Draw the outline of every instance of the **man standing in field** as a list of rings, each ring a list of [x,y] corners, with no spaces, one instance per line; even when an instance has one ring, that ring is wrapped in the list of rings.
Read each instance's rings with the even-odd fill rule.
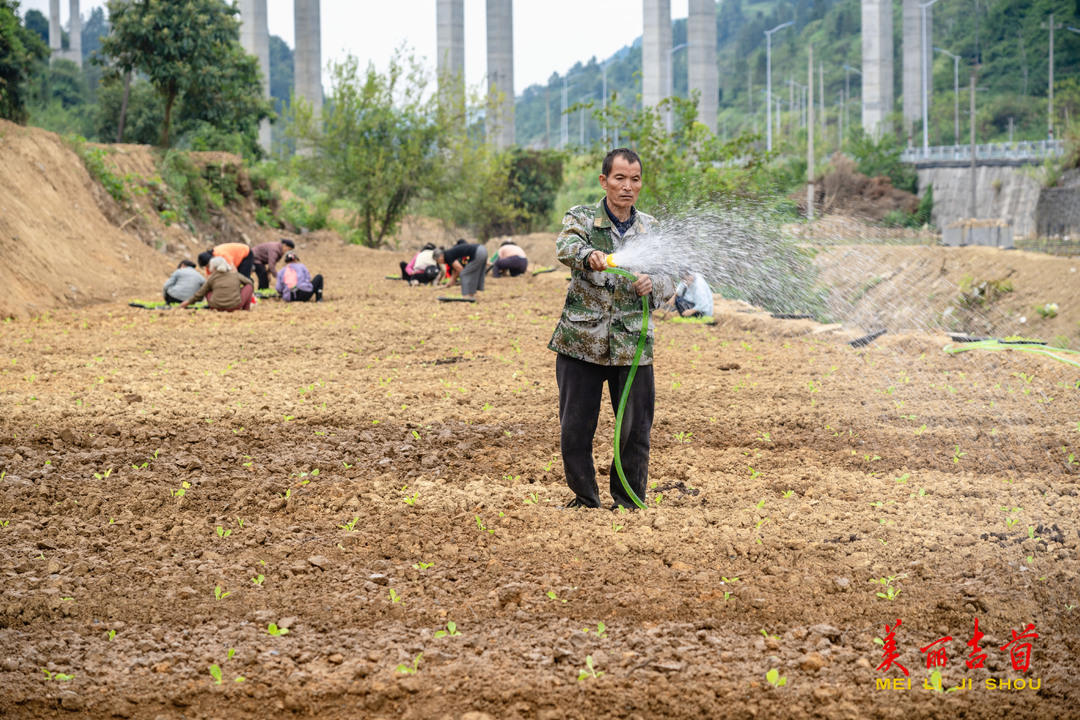
[[[558,259],[573,270],[562,314],[548,347],[558,353],[556,362],[561,432],[561,451],[567,484],[576,496],[567,507],[600,507],[591,446],[600,410],[604,383],[608,385],[612,406],[616,409],[632,363],[642,323],[641,296],[649,295],[651,308],[657,308],[675,291],[671,279],[638,274],[636,282],[604,271],[606,255],[615,252],[633,237],[649,233],[656,220],[633,207],[642,188],[642,161],[631,149],[617,148],[604,157],[599,182],[606,196],[594,206],[577,206],[567,211],[557,243]],[[622,464],[630,488],[644,501],[648,474],[649,447],[655,395],[652,363],[653,339],[651,326],[624,413],[620,442]],[[613,462],[610,471],[610,491],[615,507],[635,508],[631,498],[626,497]]]

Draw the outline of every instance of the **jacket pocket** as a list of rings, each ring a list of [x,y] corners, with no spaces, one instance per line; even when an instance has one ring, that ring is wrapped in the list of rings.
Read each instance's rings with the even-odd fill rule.
[[[594,325],[598,323],[603,319],[604,315],[602,311],[578,306],[570,306],[565,309],[564,316],[567,321],[575,324]]]

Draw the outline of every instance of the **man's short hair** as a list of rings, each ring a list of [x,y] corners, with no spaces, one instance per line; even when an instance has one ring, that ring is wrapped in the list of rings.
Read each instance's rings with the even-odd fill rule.
[[[291,249],[295,249],[295,243],[291,239],[285,238],[281,238],[280,242]]]
[[[623,157],[627,163],[632,164],[637,163],[643,172],[643,164],[638,154],[629,148],[623,147],[612,149],[606,156],[602,163],[601,174],[605,176],[609,175],[613,166],[613,162],[616,157]]]
[[[182,259],[178,265],[178,269],[187,267],[190,268],[194,268],[196,267],[195,263],[188,259]]]
[[[207,267],[213,256],[213,250],[208,250],[201,253],[197,256],[198,266],[201,267]]]

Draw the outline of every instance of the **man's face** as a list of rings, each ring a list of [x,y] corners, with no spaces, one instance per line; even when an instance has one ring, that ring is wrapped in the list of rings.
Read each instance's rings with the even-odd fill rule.
[[[642,180],[641,165],[637,162],[631,163],[622,155],[614,157],[610,173],[599,177],[601,186],[605,190],[608,207],[612,209],[627,212],[636,202],[642,187]]]

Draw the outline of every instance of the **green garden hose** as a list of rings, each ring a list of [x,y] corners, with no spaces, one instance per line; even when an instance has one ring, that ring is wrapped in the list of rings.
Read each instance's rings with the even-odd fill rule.
[[[993,340],[985,340],[976,342],[957,345],[947,345],[943,348],[944,352],[954,354],[971,350],[979,350],[996,351],[1009,350],[1025,352],[1046,356],[1063,363],[1080,368],[1080,363],[1075,359],[1063,356],[1067,354],[1078,355],[1077,351],[1061,348],[1051,348],[1044,345],[1032,344],[1018,344]]]
[[[649,295],[642,295],[643,318],[642,325],[635,353],[622,393],[617,412],[614,436],[614,461],[617,473],[624,491],[638,508],[646,509],[646,505],[642,501],[630,487],[622,467],[620,450],[621,428],[624,412],[630,390],[647,338],[649,315]],[[617,267],[609,267],[603,271],[627,278],[632,282],[636,282],[637,278],[634,274]]]

